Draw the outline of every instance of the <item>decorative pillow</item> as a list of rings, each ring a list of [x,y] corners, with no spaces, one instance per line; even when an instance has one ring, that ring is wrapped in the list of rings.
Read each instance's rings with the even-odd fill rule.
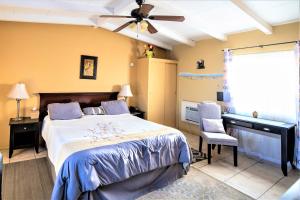
[[[77,119],[82,117],[82,112],[80,106],[78,102],[73,102],[69,103],[53,103],[48,105],[48,113],[50,117],[51,120],[66,120]]]
[[[100,107],[89,107],[83,108],[83,113],[86,115],[104,115],[105,113],[105,112],[102,106],[98,106]]]
[[[115,115],[127,113],[130,113],[127,105],[125,101],[123,100],[116,100],[114,101],[107,101],[101,102],[101,105],[104,109],[106,114],[111,115]]]
[[[202,118],[203,130],[206,132],[221,133],[225,133],[225,131],[223,125],[223,119],[210,119]]]

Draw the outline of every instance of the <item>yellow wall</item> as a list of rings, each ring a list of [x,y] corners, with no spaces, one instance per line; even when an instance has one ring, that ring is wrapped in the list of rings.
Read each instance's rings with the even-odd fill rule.
[[[214,39],[203,40],[197,43],[195,47],[188,47],[184,45],[175,46],[173,53],[173,57],[178,61],[178,72],[187,72],[204,74],[215,73],[223,73],[223,53],[221,50],[225,48],[235,48],[249,46],[272,43],[291,41],[299,39],[299,22],[290,24],[273,27],[273,35],[266,35],[259,31],[253,31],[230,35],[227,41],[222,42]],[[177,122],[180,129],[188,131],[192,133],[198,133],[198,126],[190,125],[180,120],[180,106],[182,100],[185,100],[199,102],[207,100],[216,101],[216,92],[222,90],[223,84],[223,78],[213,79],[191,80],[186,78],[178,77],[178,90]],[[294,48],[294,45],[281,45],[277,46],[266,47],[262,49],[259,48],[235,51],[233,53],[240,54],[264,51],[284,50]],[[205,59],[205,70],[196,70],[196,61],[200,59]]]
[[[84,26],[58,25],[26,23],[4,22],[0,22],[0,148],[8,148],[9,138],[9,128],[8,123],[10,117],[15,117],[16,111],[16,101],[7,99],[7,95],[13,84],[24,81],[31,96],[30,100],[22,101],[23,113],[30,114],[30,109],[34,106],[38,106],[39,100],[38,96],[32,94],[42,92],[69,92],[108,91],[118,91],[121,84],[130,83],[134,94],[135,93],[136,83],[136,67],[129,67],[130,63],[135,62],[137,57],[140,57],[143,51],[143,44],[127,37],[102,29],[96,29]],[[98,57],[98,61],[97,80],[83,80],[79,79],[79,75],[80,55],[90,55]],[[157,48],[155,49],[157,57],[164,58],[168,57],[168,52]],[[130,99],[132,105],[136,105],[134,97]]]

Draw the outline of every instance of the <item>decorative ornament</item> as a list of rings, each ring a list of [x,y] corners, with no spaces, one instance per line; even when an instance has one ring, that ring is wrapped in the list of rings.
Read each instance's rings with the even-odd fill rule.
[[[144,48],[145,48],[144,55],[148,58],[153,58],[154,54],[153,47],[153,45],[147,44],[149,45],[145,45]]]
[[[258,112],[256,111],[255,110],[252,114],[253,117],[256,118],[258,117]]]

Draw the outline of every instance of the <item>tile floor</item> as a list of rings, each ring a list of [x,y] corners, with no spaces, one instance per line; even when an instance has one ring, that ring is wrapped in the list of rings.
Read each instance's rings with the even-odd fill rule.
[[[238,158],[238,167],[234,167],[233,162],[233,155],[232,148],[223,146],[221,155],[217,154],[216,148],[212,153],[212,162],[209,166],[206,160],[193,164],[193,166],[205,173],[248,195],[255,199],[264,200],[272,200],[279,199],[282,194],[294,183],[300,178],[300,170],[290,170],[287,177],[283,176],[280,166],[254,158],[246,156],[246,155],[239,153]],[[191,134],[185,133],[186,136],[189,143],[193,148],[198,149],[198,145],[199,137]],[[206,151],[205,146],[207,145],[203,145],[203,151]]]
[[[9,153],[8,149],[2,150],[0,150],[3,156],[3,162],[4,164],[16,162],[28,160],[45,157],[47,156],[47,150],[44,148],[40,147],[39,149],[39,153],[36,153],[34,149],[35,148],[18,149],[13,151],[13,153],[12,158],[9,158]]]
[[[206,160],[193,164],[193,167],[197,168],[203,172],[213,177],[250,196],[255,199],[264,200],[270,200],[279,199],[282,194],[298,179],[300,178],[300,171],[296,170],[290,170],[288,176],[284,177],[279,166],[257,159],[248,157],[240,153],[238,157],[238,167],[233,167],[233,160],[232,149],[228,147],[224,147],[221,154],[217,154],[216,149],[212,153],[213,156],[211,165],[208,165]],[[9,163],[39,158],[47,156],[47,151],[41,147],[38,155],[32,147],[31,149],[23,149],[15,150],[12,158],[8,159],[8,150],[0,150],[3,155],[4,163]],[[198,136],[186,133],[185,134],[189,143],[193,148],[198,149]],[[206,151],[206,145],[203,145],[203,151]]]

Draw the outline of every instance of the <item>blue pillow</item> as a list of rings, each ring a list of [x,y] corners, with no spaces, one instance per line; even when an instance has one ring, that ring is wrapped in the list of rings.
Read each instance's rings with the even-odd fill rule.
[[[80,106],[78,102],[73,102],[69,103],[53,103],[48,105],[48,113],[50,117],[51,120],[66,120],[77,119],[82,117],[82,112]]]
[[[101,105],[104,109],[106,114],[109,115],[115,115],[127,113],[130,113],[127,105],[125,101],[123,100],[116,100],[114,101],[107,101],[101,102]]]

